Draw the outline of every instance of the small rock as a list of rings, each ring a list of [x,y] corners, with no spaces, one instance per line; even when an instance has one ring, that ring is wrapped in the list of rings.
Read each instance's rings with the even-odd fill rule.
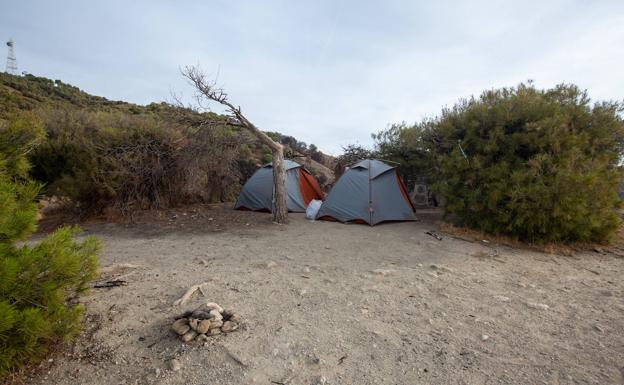
[[[209,329],[212,329],[219,328],[224,325],[222,324],[225,323],[221,320],[212,320],[214,321],[210,321],[210,325]]]
[[[313,384],[314,385],[327,385],[327,380],[324,376],[320,376],[316,378]]]
[[[183,335],[187,333],[190,329],[190,327],[186,318],[182,318],[175,321],[172,326],[172,330],[178,334],[179,335]]]
[[[497,295],[493,297],[495,298],[495,299],[503,302],[507,302],[510,301],[510,298],[505,296],[499,295]]]
[[[205,342],[209,340],[209,337],[205,334],[199,334],[197,337],[198,340],[201,341]]]
[[[204,305],[209,311],[216,310],[220,313],[223,313],[224,311],[224,310],[221,306],[216,303],[212,302],[210,302]]]
[[[208,311],[200,310],[197,310],[193,311],[191,316],[194,318],[201,320],[208,319],[210,318],[210,315]]]
[[[229,332],[236,330],[238,328],[238,324],[235,323],[231,321],[226,321],[221,328],[221,331],[226,332],[226,333]]]
[[[197,327],[199,322],[199,320],[192,318],[188,320],[188,323],[191,329],[195,331],[197,331]]]
[[[161,373],[161,370],[159,368],[155,368],[154,370],[153,368],[153,374],[157,377],[159,377]]]
[[[433,270],[435,270],[443,272],[453,272],[453,270],[447,267],[441,265],[435,264],[431,264],[430,267]]]
[[[310,363],[315,364],[317,365],[321,363],[321,359],[314,353],[310,353],[307,357]]]
[[[168,366],[171,371],[177,371],[181,369],[182,367],[182,366],[179,360],[175,359],[171,359],[173,360],[168,361]]]
[[[269,261],[265,263],[266,268],[272,268],[278,265],[277,264],[277,263],[273,261]]]
[[[487,335],[486,334],[482,334],[481,336],[481,340],[483,341],[487,341],[490,337]]]
[[[595,330],[601,333],[605,330],[604,329],[598,325],[595,325],[593,326]]]
[[[207,332],[210,328],[211,324],[210,320],[206,319],[205,320],[201,320],[198,324],[196,330],[199,334],[203,334]]]
[[[189,330],[187,333],[182,336],[182,341],[186,343],[191,341],[197,336],[197,332],[193,330]]]
[[[222,320],[223,318],[222,314],[216,309],[214,309],[209,312],[210,316],[211,319],[218,320]]]
[[[383,276],[387,276],[396,273],[396,270],[392,269],[380,269],[382,268],[373,270],[372,269],[372,273]]]
[[[304,266],[303,272],[305,273],[309,273],[311,272],[310,268],[306,266],[305,268]]]
[[[541,310],[548,310],[550,307],[546,304],[540,303],[536,303],[528,302],[527,305],[528,307]]]
[[[214,328],[209,330],[208,334],[211,336],[217,335],[222,333],[221,329],[219,328]]]

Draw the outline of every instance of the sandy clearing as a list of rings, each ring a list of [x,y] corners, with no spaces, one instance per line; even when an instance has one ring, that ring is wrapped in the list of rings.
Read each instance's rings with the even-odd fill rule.
[[[306,221],[301,214],[292,214],[290,226],[271,225],[269,214],[237,212],[235,226],[231,225],[231,212],[217,210],[202,219],[172,219],[162,223],[127,226],[100,224],[85,227],[105,242],[100,264],[129,263],[141,266],[126,276],[129,286],[94,290],[84,299],[88,314],[85,331],[71,351],[51,363],[48,372],[30,380],[33,384],[507,384],[620,384],[624,382],[624,296],[623,285],[624,259],[593,252],[568,257],[462,241],[444,234],[441,242],[423,232],[438,229],[433,215],[421,215],[423,222],[385,224],[375,227]],[[212,338],[205,346],[197,342],[184,345],[168,329],[175,314],[209,300],[237,310],[246,321],[241,331]],[[209,281],[209,298],[195,296],[188,306],[178,310],[171,305],[191,284]],[[166,362],[174,357],[182,363],[182,370],[170,371]],[[492,259],[493,246],[500,254]]]

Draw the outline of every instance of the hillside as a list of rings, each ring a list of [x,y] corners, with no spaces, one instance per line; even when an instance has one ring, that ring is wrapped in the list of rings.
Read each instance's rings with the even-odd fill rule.
[[[227,201],[233,199],[246,179],[262,164],[272,161],[270,150],[242,128],[225,124],[228,117],[210,112],[202,113],[163,102],[139,105],[92,95],[61,81],[31,75],[17,76],[1,73],[0,78],[0,119],[5,123],[41,125],[48,137],[30,156],[33,167],[32,176],[46,185],[45,193],[74,202],[79,207],[99,210],[110,206],[122,209],[168,207],[189,203]],[[304,164],[319,180],[322,185],[331,183],[333,158],[320,152],[317,148],[280,133],[270,132],[272,136],[286,146],[286,156]]]

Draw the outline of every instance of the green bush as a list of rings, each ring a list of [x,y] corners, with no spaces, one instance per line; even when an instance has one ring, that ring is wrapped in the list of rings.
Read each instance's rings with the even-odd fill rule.
[[[620,163],[623,153],[624,123],[620,115],[623,106],[613,102],[591,104],[587,94],[572,85],[560,85],[550,90],[538,90],[532,85],[521,84],[517,87],[486,91],[477,99],[466,100],[443,112],[438,119],[423,123],[426,132],[423,136],[436,156],[435,161],[439,177],[437,187],[446,198],[446,213],[451,214],[463,225],[496,234],[505,234],[534,242],[555,241],[605,241],[611,237],[621,222],[616,209],[621,206],[618,191],[623,175]]]
[[[35,362],[41,358],[52,344],[70,337],[77,331],[82,308],[77,302],[77,294],[84,290],[88,281],[95,277],[97,266],[96,254],[99,248],[98,241],[90,236],[78,244],[73,238],[78,229],[62,228],[33,246],[24,243],[36,228],[37,203],[35,202],[40,186],[27,180],[28,166],[26,156],[43,137],[43,131],[38,121],[31,115],[15,115],[8,121],[0,121],[0,376],[13,367],[24,363]]]
[[[427,132],[422,128],[427,123],[422,123],[418,125],[410,126],[405,123],[391,125],[386,129],[371,135],[375,142],[375,153],[372,155],[377,158],[394,162],[398,167],[404,182],[409,189],[413,188],[416,182],[421,181],[433,182],[437,174],[434,165],[434,153],[423,136]]]

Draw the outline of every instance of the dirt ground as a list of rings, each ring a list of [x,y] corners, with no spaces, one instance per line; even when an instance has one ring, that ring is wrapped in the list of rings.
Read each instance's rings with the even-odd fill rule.
[[[118,276],[130,283],[126,286],[91,290],[83,301],[87,311],[85,330],[75,344],[45,363],[45,367],[28,384],[269,384],[624,384],[624,258],[609,253],[589,252],[563,256],[458,239],[440,231],[435,213],[419,212],[420,222],[388,223],[374,227],[307,221],[302,214],[292,214],[289,226],[272,225],[269,214],[216,209],[162,214],[158,220],[135,225],[93,224],[82,226],[102,240],[101,266],[128,263],[139,267],[115,271],[102,279]],[[244,326],[233,333],[211,337],[210,342],[183,344],[169,329],[174,316],[209,300],[234,309],[244,318]],[[209,295],[196,294],[188,305],[178,309],[171,305],[191,285],[208,281]],[[181,362],[181,370],[170,370],[171,359]],[[442,241],[424,233],[430,230],[438,231]]]

